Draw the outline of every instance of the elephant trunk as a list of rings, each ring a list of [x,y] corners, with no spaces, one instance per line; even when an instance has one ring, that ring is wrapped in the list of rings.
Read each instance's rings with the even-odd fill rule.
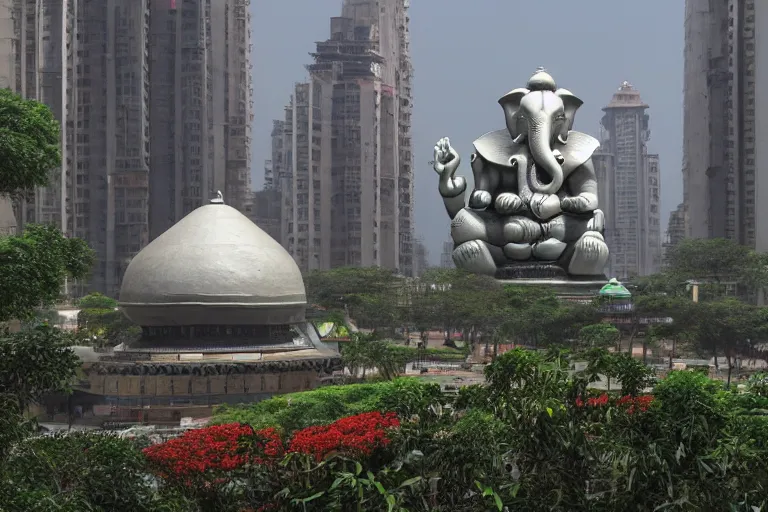
[[[532,121],[529,128],[529,144],[531,155],[535,164],[531,166],[528,175],[528,179],[531,189],[535,192],[546,194],[556,194],[560,189],[563,183],[563,172],[561,167],[556,158],[550,145],[551,135],[551,130],[548,123],[544,122],[536,122]],[[543,184],[537,172],[540,168],[551,180],[547,183]]]

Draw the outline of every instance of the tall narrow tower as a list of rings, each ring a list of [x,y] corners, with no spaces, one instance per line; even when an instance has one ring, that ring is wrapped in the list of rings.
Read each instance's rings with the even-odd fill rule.
[[[638,91],[625,81],[604,109],[602,124],[604,130],[600,151],[612,155],[612,175],[607,182],[611,186],[603,189],[604,195],[600,200],[611,214],[607,217],[606,240],[611,252],[610,267],[611,275],[624,279],[640,275],[646,275],[659,271],[661,264],[661,241],[659,205],[660,179],[658,155],[648,154],[646,145],[650,137],[649,118],[645,112],[648,107],[641,99]]]

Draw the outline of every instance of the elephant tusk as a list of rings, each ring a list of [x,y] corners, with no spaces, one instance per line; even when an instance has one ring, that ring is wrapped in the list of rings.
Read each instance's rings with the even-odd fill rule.
[[[513,139],[513,142],[517,144],[521,144],[525,141],[526,137],[526,133],[522,133],[517,136],[517,137]]]
[[[565,137],[559,134],[558,133],[557,138],[558,142],[564,145],[567,143],[567,136]]]

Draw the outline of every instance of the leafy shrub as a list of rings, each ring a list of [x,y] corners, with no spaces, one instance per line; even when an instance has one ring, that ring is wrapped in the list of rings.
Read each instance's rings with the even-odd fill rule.
[[[390,381],[325,387],[314,390],[278,396],[251,405],[237,406],[223,406],[217,409],[214,416],[214,423],[246,423],[257,429],[276,427],[286,432],[290,432],[311,426],[328,424],[343,417],[372,411],[391,412],[407,415],[423,409],[441,398],[439,384],[426,383],[414,378],[400,378]]]

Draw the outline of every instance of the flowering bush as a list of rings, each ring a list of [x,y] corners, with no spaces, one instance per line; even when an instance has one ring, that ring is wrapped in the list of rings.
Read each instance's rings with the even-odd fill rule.
[[[577,407],[584,407],[585,405],[589,407],[599,407],[607,405],[609,401],[609,397],[605,392],[598,397],[591,397],[586,400],[586,404],[581,397],[577,397],[575,403]]]
[[[230,471],[244,465],[249,459],[248,453],[241,449],[241,441],[244,437],[255,435],[251,426],[238,424],[225,424],[187,431],[179,437],[144,449],[144,453],[147,459],[159,467],[161,476],[175,478],[182,478],[214,471]],[[279,450],[274,445],[273,432],[260,431],[258,435],[264,438],[262,445],[277,454]]]
[[[646,412],[655,398],[651,395],[636,396],[626,395],[619,398],[615,402],[615,406],[625,408],[628,413],[632,414],[636,412]],[[610,401],[610,397],[606,392],[596,397],[590,397],[585,401],[580,397],[576,397],[575,404],[578,407],[602,407],[608,405]]]
[[[648,395],[633,397],[630,394],[617,399],[616,405],[621,407],[626,405],[628,414],[632,414],[637,411],[642,412],[647,411],[654,399],[653,395]]]
[[[369,456],[375,449],[386,446],[389,442],[388,429],[399,427],[400,424],[396,414],[390,413],[371,412],[343,418],[329,425],[309,427],[298,431],[293,435],[289,445],[289,451],[300,453],[311,454],[319,461],[332,452],[339,452],[354,456]]]

